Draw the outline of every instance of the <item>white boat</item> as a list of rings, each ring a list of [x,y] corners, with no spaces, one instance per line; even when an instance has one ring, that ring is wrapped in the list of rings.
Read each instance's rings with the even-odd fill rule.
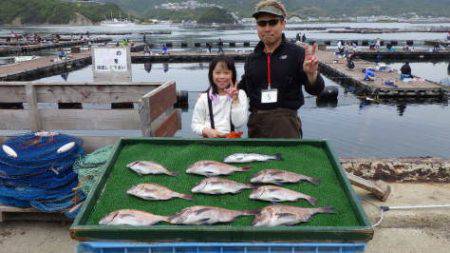
[[[131,26],[135,25],[135,23],[126,19],[121,19],[113,18],[113,19],[101,21],[100,25],[101,24],[102,26],[106,26],[123,27]]]

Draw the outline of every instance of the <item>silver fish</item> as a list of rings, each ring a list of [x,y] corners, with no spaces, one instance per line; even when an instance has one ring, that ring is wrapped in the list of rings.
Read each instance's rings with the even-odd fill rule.
[[[168,200],[174,198],[180,198],[188,200],[192,200],[192,195],[182,194],[171,190],[166,187],[157,184],[149,183],[145,183],[134,186],[127,191],[128,194],[147,200]]]
[[[176,176],[177,174],[168,170],[168,169],[163,166],[162,165],[152,161],[137,161],[130,163],[126,166],[140,175],[148,175],[153,174],[151,175],[161,174],[165,174],[171,176]]]
[[[191,190],[193,193],[216,194],[222,194],[233,193],[231,194],[237,193],[245,189],[250,189],[254,187],[252,185],[240,183],[235,181],[216,177],[211,177],[204,179]]]
[[[235,172],[241,172],[246,171],[250,169],[250,167],[238,167],[219,162],[215,161],[203,160],[204,161],[199,161],[191,165],[186,171],[186,173],[195,174],[201,175],[209,177],[223,175],[227,175],[231,174]]]
[[[323,213],[336,213],[332,207],[312,208],[303,208],[291,206],[281,205],[273,205],[263,208],[255,218],[252,225],[257,227],[261,226],[274,227],[272,226],[294,225],[300,223],[304,223],[309,221],[314,214]]]
[[[276,186],[271,185],[261,186],[251,192],[250,199],[262,200],[272,202],[280,202],[289,201],[293,202],[300,199],[304,199],[308,201],[311,205],[315,205],[316,201],[314,197],[295,191],[288,189]]]
[[[197,225],[202,225],[220,223],[225,223],[232,222],[236,217],[241,216],[249,216],[254,215],[258,212],[245,210],[241,211],[231,210],[216,207],[208,206],[193,206],[184,209],[169,218],[169,222],[172,224]]]
[[[281,154],[270,155],[266,155],[253,153],[237,153],[226,157],[224,160],[225,163],[239,163],[260,162],[264,162],[272,160],[282,160],[282,158]]]
[[[310,177],[296,173],[282,170],[274,169],[267,169],[261,171],[257,173],[251,178],[250,183],[258,183],[273,184],[280,185],[284,183],[296,183],[302,181],[307,181],[317,186],[320,182],[320,180],[315,178]]]
[[[167,222],[169,217],[165,216],[161,216],[146,212],[137,210],[124,209],[122,210],[114,211],[106,216],[100,220],[99,224],[104,225],[120,225],[143,226],[149,226],[153,225],[162,221]]]

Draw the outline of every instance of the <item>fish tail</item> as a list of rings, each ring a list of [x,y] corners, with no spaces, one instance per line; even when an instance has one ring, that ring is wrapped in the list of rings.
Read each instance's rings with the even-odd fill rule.
[[[176,177],[177,175],[178,177],[178,173],[174,172],[169,171],[171,172],[167,173],[167,175]]]
[[[280,153],[276,153],[275,155],[274,153],[275,160],[281,161],[282,159],[283,161],[282,154]]]
[[[336,210],[331,206],[326,206],[328,207],[317,208],[317,212],[320,213],[336,213]]]
[[[252,216],[256,215],[260,213],[260,210],[243,210],[242,213],[242,215],[247,216]]]
[[[259,187],[257,185],[249,184],[245,184],[247,187],[247,189],[256,189]]]
[[[241,171],[247,171],[251,169],[251,166],[243,166],[245,167],[241,167]]]
[[[305,196],[305,199],[313,206],[315,206],[317,201],[317,199],[311,196]]]
[[[186,194],[182,194],[180,197],[183,199],[190,200],[192,200],[193,196],[193,195]]]
[[[319,185],[321,181],[320,179],[311,177],[305,177],[305,180],[315,185]]]
[[[168,216],[160,216],[161,221],[168,223],[170,223],[170,217]]]

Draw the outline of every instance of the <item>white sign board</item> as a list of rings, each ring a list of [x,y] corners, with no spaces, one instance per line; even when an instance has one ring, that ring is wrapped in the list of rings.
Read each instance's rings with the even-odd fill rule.
[[[95,81],[119,81],[124,82],[131,81],[131,56],[129,47],[95,47],[92,52],[93,66],[94,77]]]

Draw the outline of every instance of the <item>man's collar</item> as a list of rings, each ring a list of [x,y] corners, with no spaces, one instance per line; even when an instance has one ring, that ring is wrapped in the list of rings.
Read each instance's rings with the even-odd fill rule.
[[[254,50],[254,53],[257,54],[263,54],[264,52],[265,45],[264,44],[262,41],[259,41],[259,42],[256,46]],[[272,54],[276,54],[284,45],[286,42],[286,38],[284,33],[283,32],[281,42],[280,44]]]

